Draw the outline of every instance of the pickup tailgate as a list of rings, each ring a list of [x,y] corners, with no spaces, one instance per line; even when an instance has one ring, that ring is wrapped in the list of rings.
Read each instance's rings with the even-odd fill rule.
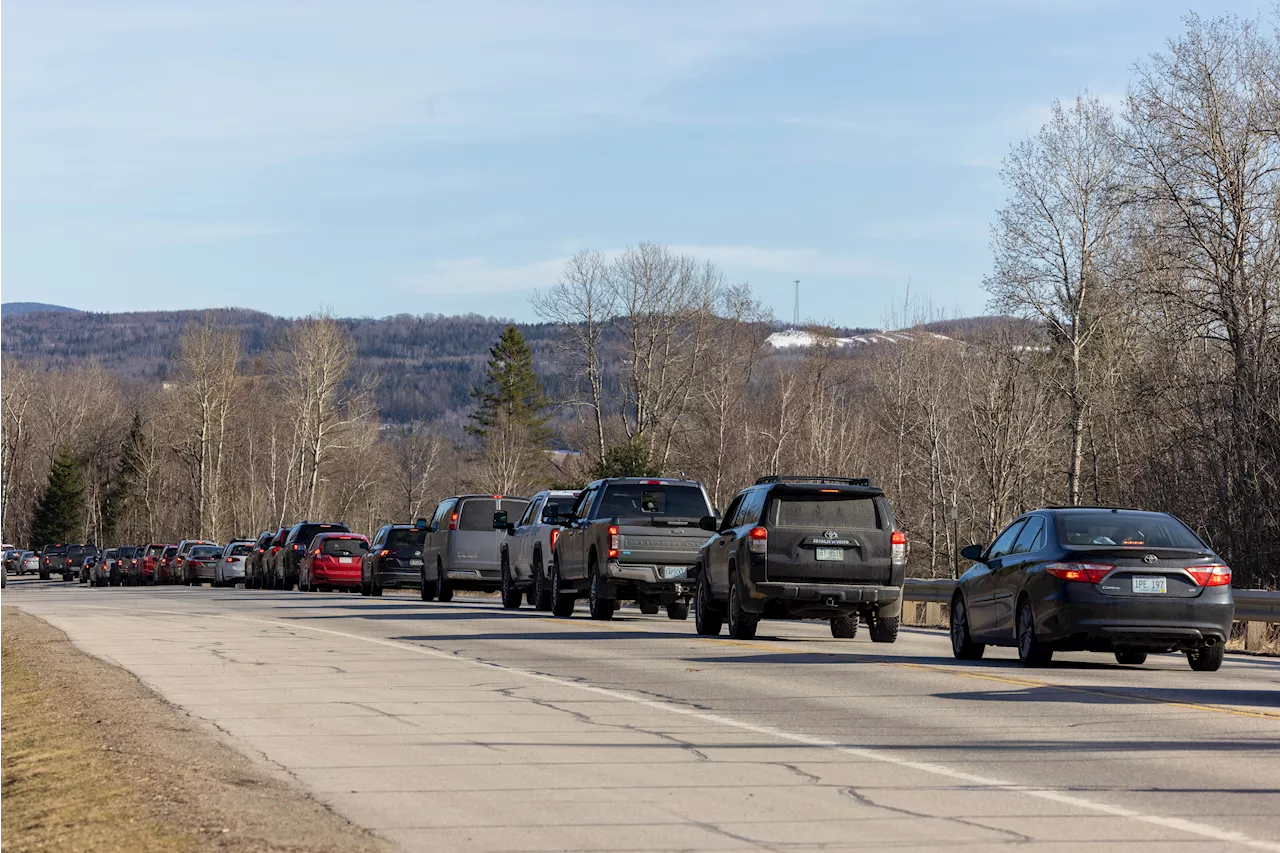
[[[706,536],[695,520],[676,520],[628,519],[624,518],[611,522],[619,527],[620,541],[618,560],[619,564],[642,565],[666,565],[691,566],[694,562]]]

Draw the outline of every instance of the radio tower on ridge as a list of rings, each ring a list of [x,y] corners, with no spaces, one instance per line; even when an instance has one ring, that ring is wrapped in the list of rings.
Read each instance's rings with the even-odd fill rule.
[[[800,322],[800,311],[799,280],[795,280],[795,293],[793,315],[793,328],[799,328]]]

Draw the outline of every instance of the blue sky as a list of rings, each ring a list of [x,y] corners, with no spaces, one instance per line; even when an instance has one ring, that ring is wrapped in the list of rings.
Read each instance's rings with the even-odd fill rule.
[[[3,301],[45,301],[98,311],[244,306],[292,316],[327,308],[342,316],[465,312],[532,320],[528,295],[556,281],[566,256],[583,247],[612,251],[640,241],[657,241],[713,260],[786,319],[792,312],[792,280],[801,279],[803,316],[850,326],[879,326],[908,287],[947,315],[983,312],[989,222],[1004,198],[997,171],[1009,144],[1037,130],[1053,98],[1071,98],[1084,89],[1119,104],[1135,61],[1161,48],[1186,12],[1259,14],[1259,5],[1158,2],[884,2],[565,3],[83,2],[9,0],[2,29]]]

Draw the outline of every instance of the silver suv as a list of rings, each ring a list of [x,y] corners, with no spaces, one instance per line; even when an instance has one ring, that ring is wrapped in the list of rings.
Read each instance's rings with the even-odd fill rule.
[[[501,591],[504,608],[515,609],[520,606],[522,595],[538,610],[551,611],[552,602],[550,569],[556,541],[579,492],[567,490],[544,490],[533,496],[525,512],[517,521],[511,522],[505,510],[495,512],[494,529],[504,529],[508,535],[501,545]]]

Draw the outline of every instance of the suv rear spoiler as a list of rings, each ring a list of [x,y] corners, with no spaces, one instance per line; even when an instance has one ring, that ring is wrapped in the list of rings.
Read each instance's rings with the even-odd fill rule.
[[[870,478],[855,478],[807,475],[774,475],[757,478],[755,485],[786,483],[799,483],[845,485],[853,486],[870,487],[874,486]]]

